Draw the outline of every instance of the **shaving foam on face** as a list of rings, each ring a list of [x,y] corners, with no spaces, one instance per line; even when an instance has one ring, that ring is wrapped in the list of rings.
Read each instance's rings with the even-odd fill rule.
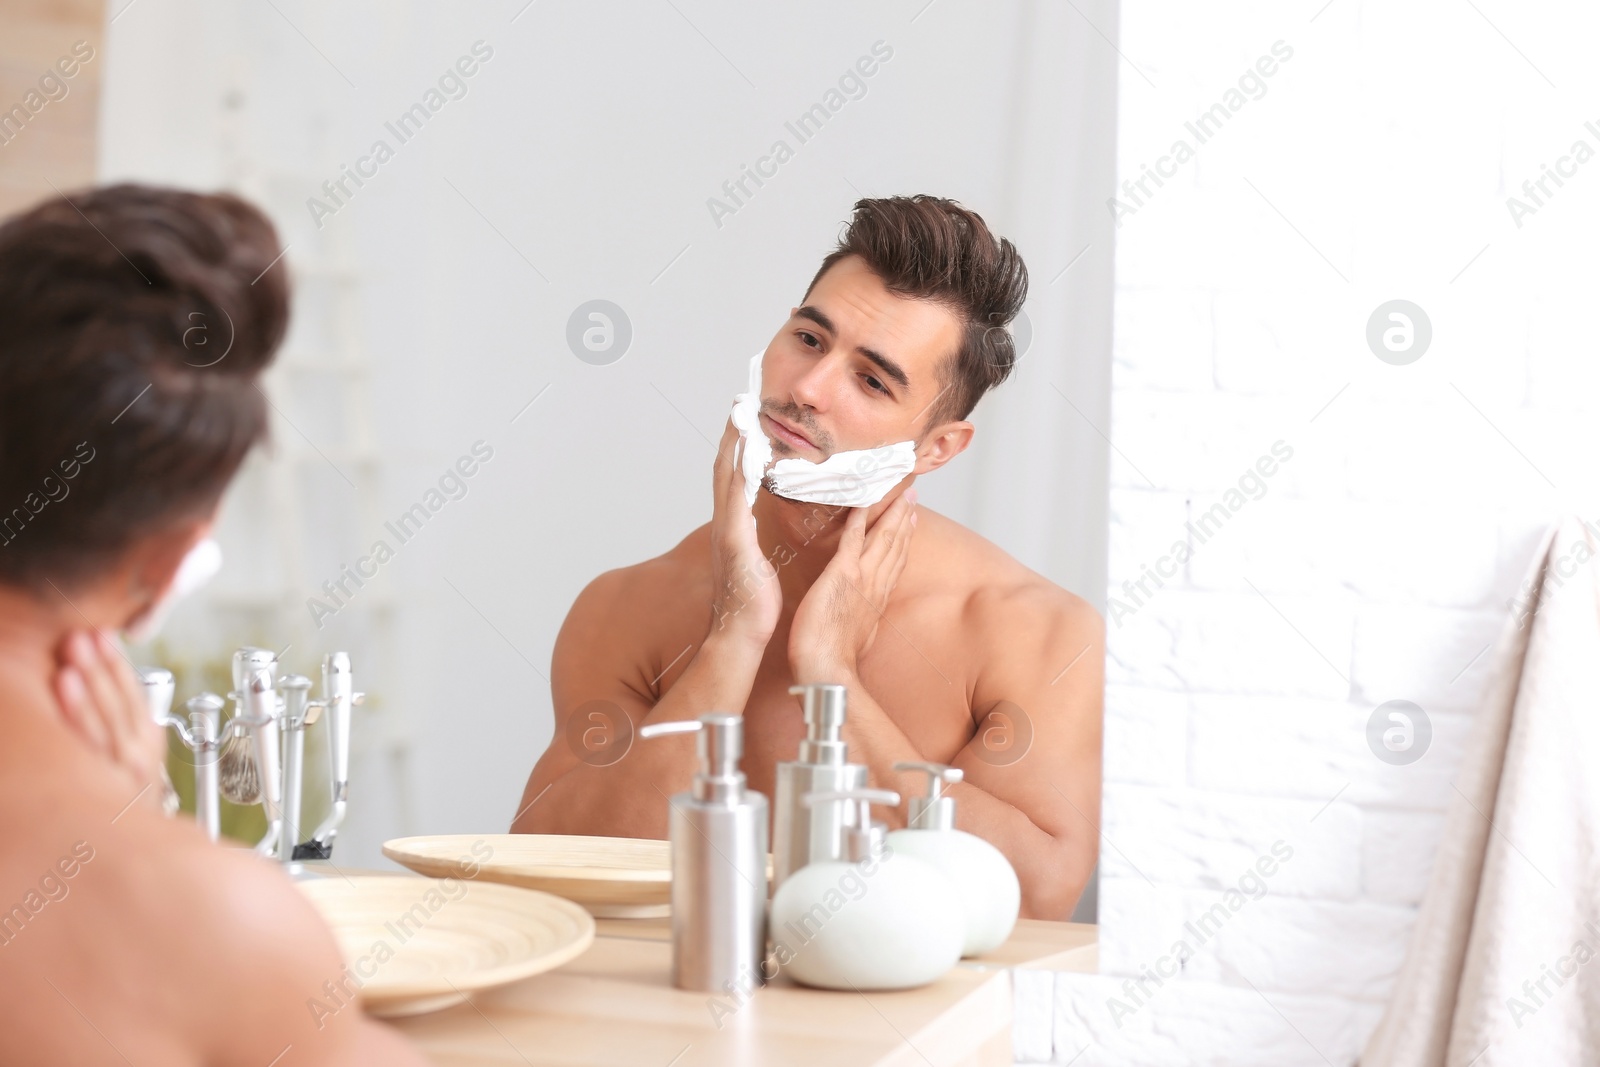
[[[747,504],[752,506],[763,478],[769,479],[769,488],[774,494],[800,502],[864,508],[878,502],[916,466],[915,442],[904,441],[876,448],[835,452],[819,464],[802,458],[785,458],[773,463],[771,444],[757,418],[761,405],[761,367],[764,353],[758,352],[750,361],[747,391],[736,395],[731,417],[743,443],[742,467]]]

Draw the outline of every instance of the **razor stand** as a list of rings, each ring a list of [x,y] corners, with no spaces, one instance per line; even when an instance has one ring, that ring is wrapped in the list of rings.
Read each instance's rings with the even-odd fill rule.
[[[142,669],[154,719],[160,725],[174,730],[194,758],[197,823],[213,842],[220,837],[220,788],[218,766],[223,748],[232,738],[250,738],[261,803],[269,828],[255,847],[256,853],[276,859],[295,872],[299,860],[331,858],[333,843],[346,815],[349,790],[349,746],[351,711],[365,696],[354,691],[348,654],[339,651],[323,657],[321,699],[310,699],[311,681],[302,675],[276,676],[277,658],[269,649],[239,648],[233,658],[235,714],[223,724],[224,699],[210,692],[187,700],[188,722],[169,713],[173,689],[171,672],[155,668]],[[301,841],[306,729],[327,716],[332,811],[308,840]]]

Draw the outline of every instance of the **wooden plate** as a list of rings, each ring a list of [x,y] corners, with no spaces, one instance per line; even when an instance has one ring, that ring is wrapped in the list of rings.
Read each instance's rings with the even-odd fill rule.
[[[402,876],[317,877],[296,883],[333,929],[350,973],[359,984],[363,1008],[375,1016],[394,1017],[434,1011],[464,1001],[470,992],[507,984],[553,969],[585,952],[595,937],[595,924],[588,912],[566,900],[545,893],[460,879],[440,880]],[[331,1012],[341,1006],[330,998],[325,1005]]]
[[[581,905],[594,916],[612,918],[660,917],[670,913],[670,846],[665,840],[573,835],[471,834],[402,838],[384,843],[383,854],[404,866],[430,877],[466,878],[476,868],[475,879],[549,892]]]

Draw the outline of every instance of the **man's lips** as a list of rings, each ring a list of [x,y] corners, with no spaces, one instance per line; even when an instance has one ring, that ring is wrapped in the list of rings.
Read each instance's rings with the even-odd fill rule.
[[[775,432],[778,437],[793,447],[817,449],[811,440],[782,422],[764,413],[760,413],[760,418],[765,419]]]

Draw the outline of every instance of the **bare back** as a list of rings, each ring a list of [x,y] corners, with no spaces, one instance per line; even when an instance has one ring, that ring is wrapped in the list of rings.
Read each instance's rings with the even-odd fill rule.
[[[0,1017],[5,1021],[7,1055],[26,1063],[212,1065],[423,1063],[418,1053],[351,1007],[338,1018],[318,1020],[305,1003],[320,993],[323,980],[339,976],[343,964],[329,930],[285,876],[246,850],[211,844],[187,819],[165,819],[145,797],[119,796],[100,763],[55,721],[8,707],[8,735],[0,753],[0,976]]]

